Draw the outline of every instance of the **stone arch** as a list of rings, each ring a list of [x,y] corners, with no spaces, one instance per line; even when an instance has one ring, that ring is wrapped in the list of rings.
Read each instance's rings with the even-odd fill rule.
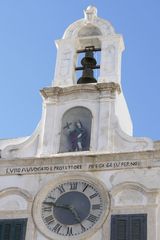
[[[148,189],[144,186],[142,184],[130,182],[124,182],[126,183],[121,183],[115,186],[111,191],[112,201],[112,205],[115,206],[122,206],[133,205],[131,206],[138,205],[143,205],[143,206],[147,205],[150,200],[151,194],[152,196],[154,195],[150,189]]]
[[[90,148],[91,128],[92,119],[92,115],[91,111],[87,108],[82,106],[77,106],[67,110],[63,115],[61,123],[61,129],[60,146],[59,151],[62,152],[67,152],[84,151],[88,151]]]
[[[92,21],[90,21],[82,19],[75,22],[68,27],[65,32],[63,36],[63,39],[73,38],[86,37],[84,34],[84,36],[79,33],[81,33],[86,29],[88,29],[90,33],[90,36],[93,36],[93,34],[102,35],[100,36],[106,37],[106,36],[115,34],[114,28],[113,27],[110,22],[105,20],[98,17],[97,17]]]
[[[11,211],[20,210],[27,210],[31,202],[32,198],[30,194],[25,190],[19,188],[13,187],[5,189],[4,188],[1,192],[0,190],[0,211],[6,210],[7,209]]]
[[[9,187],[11,188],[7,188],[0,191],[0,197],[9,196],[7,195],[15,194],[20,196],[24,198],[25,200],[30,201],[32,200],[32,198],[31,194],[27,191],[23,189],[16,187]]]
[[[119,192],[123,191],[125,189],[129,189],[136,190],[145,194],[148,190],[149,191],[146,187],[139,183],[131,182],[124,182],[119,184],[116,185],[116,187],[115,185],[111,191],[113,196],[114,195],[115,195]]]

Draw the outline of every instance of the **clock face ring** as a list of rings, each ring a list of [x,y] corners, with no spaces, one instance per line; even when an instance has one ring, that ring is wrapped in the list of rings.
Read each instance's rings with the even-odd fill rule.
[[[77,175],[70,175],[59,178],[53,182],[49,182],[38,194],[34,202],[33,209],[33,214],[36,225],[43,234],[51,239],[83,239],[97,231],[103,223],[108,213],[109,207],[109,198],[108,193],[105,187],[97,180],[87,175],[81,174]]]

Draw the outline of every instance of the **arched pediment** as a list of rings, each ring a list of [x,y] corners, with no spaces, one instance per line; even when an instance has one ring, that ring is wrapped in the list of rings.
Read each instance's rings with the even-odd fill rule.
[[[97,11],[95,7],[90,6],[84,11],[85,15],[85,18],[77,21],[70,25],[66,30],[63,36],[63,39],[74,38],[72,39],[77,38],[91,36],[96,36],[101,35],[104,37],[108,35],[112,35],[115,34],[114,28],[113,27],[110,22],[98,17],[97,16]]]
[[[0,191],[0,198],[3,197],[5,197],[11,195],[17,195],[23,198],[27,201],[32,201],[32,197],[30,193],[27,191],[23,189],[16,187],[9,187],[11,188],[7,188]]]
[[[151,202],[155,202],[158,200],[156,200],[159,193],[160,192],[156,189],[152,189],[152,190],[147,188],[141,184],[136,182],[123,182],[125,183],[121,183],[113,187],[112,191],[111,189],[112,202],[113,206],[132,206],[141,205],[145,206]]]
[[[111,191],[113,196],[115,196],[121,192],[125,191],[123,190],[129,190],[127,189],[139,192],[143,194],[144,195],[146,195],[148,191],[149,193],[150,191],[150,190],[146,188],[146,187],[139,183],[135,182],[123,182],[125,183],[121,183],[113,187],[112,191]]]
[[[1,191],[0,192],[0,211],[5,211],[7,208],[7,211],[26,210],[28,209],[28,203],[32,201],[32,197],[26,190],[15,187],[11,187],[11,188],[4,189]]]

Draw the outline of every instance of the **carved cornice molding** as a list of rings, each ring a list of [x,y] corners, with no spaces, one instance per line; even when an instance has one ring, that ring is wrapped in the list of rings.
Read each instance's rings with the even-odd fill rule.
[[[42,95],[45,99],[55,97],[53,98],[60,96],[68,95],[73,93],[84,92],[101,92],[105,91],[106,92],[113,93],[115,92],[120,93],[121,91],[120,85],[116,83],[112,82],[108,82],[110,83],[106,83],[88,84],[82,84],[66,87],[52,87],[44,88],[41,90],[40,91]]]
[[[111,154],[103,153],[92,153],[87,152],[79,154],[73,153],[58,154],[47,157],[44,156],[31,158],[21,158],[12,160],[6,159],[7,160],[2,159],[0,162],[0,175],[19,175],[46,174],[53,173],[76,172],[87,172],[120,170],[131,169],[140,169],[144,168],[147,169],[160,167],[160,151],[155,150],[153,151],[147,151],[124,153],[115,153]]]
[[[28,165],[44,164],[44,161],[46,164],[57,163],[55,164],[64,163],[68,163],[66,162],[73,163],[88,162],[93,163],[91,162],[97,163],[103,161],[107,162],[108,161],[112,161],[139,160],[143,160],[147,162],[149,160],[159,160],[160,158],[160,150],[150,150],[146,151],[125,152],[115,153],[103,153],[97,152],[99,153],[93,152],[77,152],[61,153],[49,156],[49,157],[45,156],[26,158],[16,158],[11,160],[9,159],[3,159],[3,157],[0,161],[0,166],[7,166],[7,165],[11,166],[15,166],[19,164]]]

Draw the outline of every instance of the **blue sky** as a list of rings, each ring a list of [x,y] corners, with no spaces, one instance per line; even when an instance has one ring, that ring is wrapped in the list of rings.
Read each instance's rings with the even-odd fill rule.
[[[132,1],[128,0],[61,0],[57,1],[51,0],[0,0],[0,81],[1,85],[0,100],[1,117],[0,118],[0,138],[10,138],[31,135],[39,121],[41,116],[42,101],[39,92],[41,88],[51,85],[54,74],[54,69],[56,57],[56,48],[53,40],[61,38],[68,25],[77,20],[83,17],[83,10],[89,5],[95,5],[98,9],[98,15],[110,21],[113,25],[118,33],[123,34],[126,49],[123,55],[122,68],[122,84],[124,92],[133,122],[134,132],[134,136],[145,136],[156,140],[160,139],[160,39],[160,29],[159,25],[160,21],[160,0],[136,0]]]

